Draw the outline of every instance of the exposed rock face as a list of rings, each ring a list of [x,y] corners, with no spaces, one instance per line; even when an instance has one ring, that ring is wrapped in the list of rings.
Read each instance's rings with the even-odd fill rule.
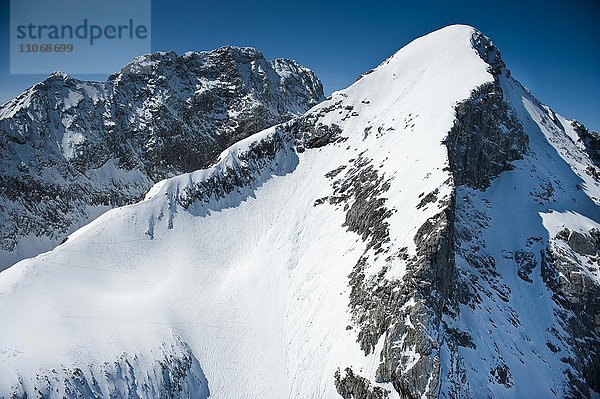
[[[164,344],[148,355],[123,353],[109,363],[91,364],[81,367],[46,370],[39,370],[34,388],[24,386],[21,379],[19,385],[11,386],[11,398],[16,399],[28,399],[27,391],[34,392],[41,397],[52,397],[73,398],[126,397],[134,399],[151,398],[171,398],[180,397],[209,398],[210,392],[206,378],[197,360],[184,342],[177,338],[171,345]],[[151,368],[147,369],[148,361],[150,357]]]
[[[447,143],[450,166],[456,185],[464,185],[475,188],[484,189],[488,187],[491,180],[503,171],[510,170],[511,166],[510,162],[522,158],[528,147],[528,138],[523,131],[523,126],[504,99],[502,91],[498,84],[489,83],[475,90],[469,99],[458,105],[456,111],[457,117],[454,125],[448,135]]]
[[[282,59],[267,61],[261,53],[251,48],[224,47],[213,51],[178,55],[172,52],[151,54],[138,57],[104,82],[84,82],[56,72],[45,81],[34,86],[0,108],[0,251],[0,270],[23,257],[35,255],[35,250],[48,250],[75,228],[104,210],[134,202],[155,182],[163,178],[206,167],[229,145],[258,131],[303,113],[323,98],[322,85],[312,72],[294,61]],[[39,249],[31,239],[42,243]]]
[[[591,276],[600,258],[600,233],[596,228],[584,233],[565,229],[551,240],[549,245],[542,255],[542,276],[546,284],[553,292],[552,298],[559,305],[557,312],[561,325],[568,333],[567,337],[555,334],[559,340],[568,339],[573,352],[570,356],[566,354],[562,360],[578,371],[580,376],[572,374],[569,376],[573,385],[573,396],[590,397],[590,388],[599,393],[600,389],[600,332],[600,288]]]
[[[174,200],[185,209],[195,206],[194,212],[199,213],[204,204],[208,202],[225,198],[233,191],[248,188],[254,189],[261,184],[265,176],[288,173],[296,166],[298,159],[293,146],[293,137],[289,129],[289,123],[273,128],[273,134],[251,144],[247,151],[234,155],[237,162],[207,179],[184,188]],[[282,160],[280,165],[277,161]]]
[[[579,140],[584,147],[588,155],[593,162],[595,166],[600,167],[600,134],[597,132],[589,131],[584,125],[577,121],[572,121],[572,126],[579,137]]]
[[[506,67],[499,50],[487,36],[477,30],[472,36],[471,41],[472,46],[478,53],[482,60],[488,64],[488,70],[492,75],[496,77],[503,73],[507,74],[507,76],[510,76],[510,71]]]
[[[487,37],[479,32],[473,35],[472,42],[474,48],[489,66],[488,70],[494,77],[494,83],[488,83],[474,90],[469,98],[456,107],[456,120],[446,140],[449,161],[455,184],[482,189],[487,188],[491,180],[503,171],[510,170],[511,166],[510,162],[522,158],[528,147],[528,136],[524,133],[522,124],[506,101],[497,77],[503,74],[510,76],[499,51]]]
[[[362,377],[353,373],[352,368],[346,368],[343,378],[338,370],[335,375],[335,382],[337,390],[341,397],[345,399],[355,399],[359,398],[364,399],[384,399],[389,397],[389,391],[383,389],[377,386],[373,387],[368,379]]]
[[[325,107],[315,113],[308,113],[292,121],[289,127],[296,137],[296,147],[299,152],[303,152],[307,149],[319,148],[329,144],[345,141],[347,139],[341,136],[342,130],[336,123],[328,124],[319,123],[320,118],[336,110],[340,107],[341,101],[329,107]]]
[[[396,305],[389,324],[381,356],[382,360],[377,372],[377,381],[382,382],[391,382],[397,392],[406,398],[417,398],[424,394],[433,397],[438,388],[437,383],[440,370],[440,345],[443,331],[442,318],[446,303],[449,299],[454,282],[454,268],[452,263],[453,245],[453,215],[448,208],[427,221],[419,230],[415,236],[415,243],[417,247],[417,255],[408,262],[407,273],[401,283],[390,284],[389,290],[394,294]],[[445,205],[450,207],[452,199]]]

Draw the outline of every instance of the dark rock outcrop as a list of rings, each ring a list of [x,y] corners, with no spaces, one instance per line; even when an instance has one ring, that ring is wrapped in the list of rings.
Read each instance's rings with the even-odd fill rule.
[[[528,139],[520,122],[504,99],[500,86],[496,83],[488,83],[480,87],[473,92],[470,98],[458,105],[456,109],[456,120],[445,141],[447,147],[450,166],[456,185],[464,185],[475,188],[484,189],[488,187],[492,179],[502,172],[511,169],[510,162],[522,158],[528,147]]]
[[[471,38],[472,47],[477,51],[482,60],[488,64],[488,71],[496,77],[504,72],[509,73],[498,49],[489,38],[479,31],[475,31]]]
[[[384,399],[389,397],[389,391],[388,391],[376,386],[372,386],[369,380],[354,373],[351,368],[345,368],[345,374],[342,378],[339,368],[334,375],[336,388],[341,397],[345,399]]]
[[[583,124],[577,121],[573,121],[571,124],[573,128],[579,137],[579,141],[583,144],[586,152],[596,167],[600,167],[600,133],[588,130]]]
[[[123,353],[112,361],[101,364],[90,364],[83,367],[55,368],[51,370],[39,370],[34,387],[25,387],[21,378],[19,384],[11,387],[12,399],[26,399],[30,397],[26,392],[35,392],[38,397],[59,397],[68,399],[83,398],[100,398],[100,397],[141,399],[150,397],[157,398],[193,397],[201,399],[210,397],[208,382],[198,361],[189,348],[180,338],[174,344],[164,344],[150,355],[154,359],[146,359],[147,355]],[[143,360],[150,361],[150,368]]]
[[[416,398],[427,392],[431,397],[437,390],[436,386],[440,370],[440,356],[439,352],[443,331],[442,316],[450,302],[455,283],[455,270],[453,262],[453,199],[449,199],[443,211],[426,221],[418,231],[414,238],[417,249],[416,257],[409,259],[406,274],[397,287],[390,287],[396,299],[394,311],[390,321],[381,355],[381,362],[377,371],[377,380],[381,382],[391,382],[398,393],[407,398]],[[418,357],[416,361],[405,354],[415,352]],[[402,372],[411,362],[411,367]],[[413,305],[407,305],[412,298]]]
[[[600,257],[600,232],[595,228],[585,234],[575,231],[564,229],[554,239],[551,244],[542,255],[542,276],[546,284],[553,292],[553,299],[558,305],[556,312],[562,326],[570,335],[570,345],[576,357],[567,357],[562,360],[580,372],[585,382],[573,375],[569,376],[574,387],[580,392],[577,396],[590,397],[589,387],[598,393],[600,389],[600,323],[600,288],[587,273],[582,273],[588,266],[597,262]],[[560,241],[564,242],[568,246],[558,245]],[[581,263],[581,258],[585,259],[585,263]]]

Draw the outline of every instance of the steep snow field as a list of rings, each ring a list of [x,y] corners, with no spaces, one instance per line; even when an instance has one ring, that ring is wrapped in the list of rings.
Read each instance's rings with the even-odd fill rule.
[[[374,382],[384,338],[368,356],[361,350],[349,309],[348,276],[364,252],[372,259],[367,273],[376,273],[388,263],[387,279],[398,280],[406,274],[406,263],[399,257],[389,262],[347,227],[344,207],[315,201],[333,194],[332,179],[325,175],[343,165],[349,168],[357,158],[366,157],[390,186],[385,193],[392,253],[404,249],[413,256],[417,229],[443,209],[441,202],[421,207],[422,195],[438,190],[438,198],[451,198],[454,188],[443,141],[454,122],[456,105],[493,77],[471,43],[473,28],[454,25],[413,41],[347,89],[339,92],[309,111],[321,124],[341,126],[341,140],[323,147],[297,151],[298,141],[284,126],[267,129],[228,148],[213,167],[158,182],[139,203],[109,211],[75,232],[55,250],[18,263],[0,274],[0,397],[38,391],[53,397],[117,393],[143,397],[169,390],[163,376],[181,374],[179,396],[222,398],[336,398],[334,374],[348,367],[398,397],[391,384]],[[487,191],[460,188],[456,194],[460,224],[477,223],[476,215],[486,214],[487,228],[479,224],[481,250],[499,259],[504,250],[513,253],[533,234],[550,239],[563,224],[599,228],[600,212],[589,196],[600,197],[597,181],[585,180],[584,189],[571,198],[574,186],[557,193],[556,204],[531,203],[531,194],[546,177],[573,186],[578,168],[585,168],[585,157],[569,169],[564,160],[581,153],[560,144],[568,135],[544,126],[541,105],[508,78],[502,86],[530,138],[531,154],[495,180]],[[446,322],[470,332],[478,349],[459,348],[471,393],[475,398],[480,387],[498,397],[538,397],[559,396],[564,367],[545,344],[550,337],[538,332],[555,323],[550,294],[538,277],[526,288],[507,264],[497,262],[499,277],[513,292],[510,305],[487,296],[481,308],[465,308],[458,318]],[[222,196],[193,197],[202,182],[224,181],[237,175],[249,178]],[[514,385],[489,387],[489,364],[501,356],[512,369]],[[274,141],[279,144],[273,156],[256,163],[248,155],[254,147]],[[519,313],[520,326],[513,328],[509,320],[511,312]],[[450,381],[442,381],[438,393],[450,395]],[[529,306],[543,300],[539,309]],[[539,393],[546,380],[547,391]]]

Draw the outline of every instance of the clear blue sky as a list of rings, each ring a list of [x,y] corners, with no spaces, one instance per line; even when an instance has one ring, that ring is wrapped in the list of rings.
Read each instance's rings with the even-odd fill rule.
[[[412,39],[449,24],[460,23],[475,26],[495,42],[514,76],[533,91],[538,98],[566,117],[579,119],[590,128],[600,132],[600,0],[542,1],[328,1],[249,1],[245,0],[209,1],[204,0],[174,1],[152,0],[152,50],[174,50],[179,53],[189,50],[206,50],[228,44],[257,47],[267,58],[284,57],[295,59],[314,70],[322,80],[327,93],[348,86],[358,75],[375,66]],[[5,101],[43,76],[8,76],[9,65],[8,56],[9,12],[8,0],[0,0],[0,34],[3,39],[0,45],[0,99]]]

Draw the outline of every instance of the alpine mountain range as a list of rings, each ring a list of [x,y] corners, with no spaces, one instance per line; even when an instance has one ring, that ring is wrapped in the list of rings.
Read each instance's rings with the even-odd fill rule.
[[[600,135],[554,112],[514,79],[493,42],[471,26],[452,25],[414,40],[350,86],[324,99],[322,83],[310,69],[286,58],[269,61],[256,49],[229,46],[206,52],[163,52],[139,56],[104,82],[80,81],[58,71],[0,107],[0,321],[0,398],[300,398],[388,399],[439,398],[599,398],[600,390]]]

